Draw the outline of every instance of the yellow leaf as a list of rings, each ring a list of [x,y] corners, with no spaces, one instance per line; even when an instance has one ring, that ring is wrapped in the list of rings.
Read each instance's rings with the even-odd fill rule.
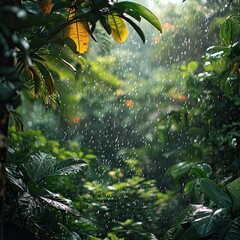
[[[127,39],[128,35],[128,30],[126,25],[123,19],[120,17],[114,14],[112,14],[107,16],[108,22],[111,28],[112,32],[112,36],[115,41],[119,43],[122,43]]]
[[[71,24],[66,27],[65,34],[75,42],[77,51],[82,54],[87,52],[89,47],[89,35],[85,27],[87,23],[84,21],[80,21],[79,19],[75,19]],[[75,16],[75,10],[74,10],[70,12],[69,16],[69,20],[73,19]]]

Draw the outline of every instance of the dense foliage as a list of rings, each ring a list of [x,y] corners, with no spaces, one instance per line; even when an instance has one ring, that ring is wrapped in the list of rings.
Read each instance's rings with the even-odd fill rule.
[[[21,6],[5,5],[0,11],[4,24],[0,24],[1,53],[4,57],[0,67],[0,138],[0,149],[1,163],[6,164],[6,188],[4,214],[4,240],[21,239],[92,240],[109,239],[150,240],[163,239],[240,239],[239,181],[240,151],[240,105],[239,86],[240,66],[240,22],[238,1],[205,1],[189,1],[177,5],[168,3],[159,6],[158,0],[150,4],[161,20],[162,27],[153,13],[143,6],[149,3],[142,1],[143,5],[131,2],[99,1],[54,2],[48,1],[24,1]],[[3,135],[7,134],[5,126],[7,113],[11,115],[8,136],[8,161],[4,163]],[[151,23],[157,29],[146,27],[144,22],[138,25],[141,17]],[[128,31],[130,24],[135,31],[128,37]],[[120,46],[112,43],[109,33],[117,43],[124,43]],[[146,45],[140,45],[139,36]],[[21,97],[22,105],[16,109]],[[163,35],[158,34],[163,27]],[[14,26],[9,19],[14,20]],[[3,212],[1,204],[1,217]]]

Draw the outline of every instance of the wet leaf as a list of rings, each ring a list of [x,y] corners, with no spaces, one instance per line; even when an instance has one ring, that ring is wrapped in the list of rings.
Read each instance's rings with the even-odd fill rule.
[[[37,61],[35,61],[35,63],[40,71],[43,77],[48,91],[51,96],[55,91],[55,82],[51,73],[47,67],[43,64]]]
[[[117,15],[115,12],[114,14],[108,15],[107,18],[109,24],[111,28],[111,33],[113,38],[116,42],[121,43],[125,42],[128,36],[128,30],[126,25],[124,21],[121,17],[117,16]]]
[[[140,4],[126,1],[122,2],[119,2],[114,5],[117,7],[125,8],[126,10],[124,11],[132,11],[137,13],[143,17],[144,18],[161,32],[162,32],[162,28],[160,23],[157,17],[148,9]]]
[[[139,26],[134,22],[130,19],[126,17],[123,16],[123,20],[124,18],[134,29],[136,31],[143,42],[144,44],[145,42],[145,36],[143,32]]]
[[[193,162],[183,162],[176,164],[172,166],[168,169],[168,171],[172,176],[175,180],[176,180],[180,179],[186,176],[189,172],[189,170],[196,164]]]
[[[224,226],[230,218],[230,216],[227,211],[226,209],[220,208],[222,209],[213,210],[209,208],[205,207],[204,207],[197,209],[193,214],[192,218],[191,223],[193,227],[201,238],[209,236],[222,226]]]
[[[83,171],[87,169],[87,165],[83,160],[75,159],[69,159],[62,161],[54,165],[53,169],[51,173],[51,175],[66,175],[79,172],[79,171]]]
[[[89,47],[89,35],[86,29],[86,24],[88,24],[84,21],[80,21],[79,19],[75,19],[71,24],[66,27],[65,31],[65,35],[72,39],[76,45],[76,51],[82,54],[87,52]],[[76,14],[75,10],[74,10],[70,12],[69,16],[69,20],[73,19],[74,18]]]
[[[25,164],[26,169],[30,178],[36,182],[38,182],[42,180],[44,178],[50,175],[54,166],[56,162],[56,158],[48,154],[43,153],[42,151],[31,156],[27,164]]]
[[[234,43],[237,39],[236,39],[239,34],[240,28],[240,17],[236,15],[232,15],[228,17],[221,26],[220,31],[220,37],[225,41],[226,45],[230,45]]]
[[[30,66],[30,70],[32,74],[34,83],[34,91],[35,95],[39,94],[41,90],[42,86],[42,78],[41,74],[39,70],[36,66],[32,66],[31,68]]]
[[[211,166],[205,163],[201,163],[203,164],[198,164],[195,166],[194,166],[190,169],[190,173],[195,174],[196,174],[196,175],[198,178],[209,177],[209,176],[212,172],[212,170]]]
[[[74,207],[71,200],[64,198],[58,194],[55,194],[47,190],[40,196],[39,196],[41,199],[56,209],[63,211],[67,213],[70,213],[76,216],[77,216],[81,215],[79,213]]]
[[[211,180],[207,178],[203,178],[200,182],[200,188],[203,193],[210,199],[214,202],[220,207],[223,207],[229,209],[231,208],[231,200],[229,196],[214,182]]]
[[[240,178],[237,178],[237,179],[229,183],[226,187],[227,191],[229,194],[232,200],[232,205],[234,209],[235,212],[240,212],[240,200],[239,202],[240,196]]]

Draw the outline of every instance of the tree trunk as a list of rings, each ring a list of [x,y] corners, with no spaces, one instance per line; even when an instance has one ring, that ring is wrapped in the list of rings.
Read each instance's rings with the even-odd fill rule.
[[[0,96],[0,239],[3,240],[4,216],[5,199],[6,177],[7,150],[8,146],[7,145],[8,134],[9,112],[9,107],[11,106],[13,97],[18,93],[16,92],[7,97],[5,96]],[[7,33],[0,27],[0,32],[1,36],[5,38],[6,42],[5,41],[1,47],[0,45],[0,57],[1,55],[0,62],[0,88],[4,89],[7,83],[12,80],[7,78],[8,75],[3,71],[7,71],[6,72],[10,69],[14,69],[14,67],[16,60],[14,55],[8,53],[14,51],[15,45],[12,39],[12,35]],[[12,25],[15,23],[16,18],[15,14],[7,11],[4,17],[7,19],[7,26],[4,26],[10,31],[8,32],[14,34],[11,30]],[[1,8],[7,5],[10,6],[20,6],[20,0],[0,0],[0,6]],[[2,90],[2,95],[6,94]]]
[[[6,170],[7,150],[7,143],[8,129],[9,113],[5,107],[6,106],[0,105],[1,108],[0,113],[0,229],[0,236],[2,240],[3,238],[3,234],[4,218],[4,214],[5,190],[6,174]]]

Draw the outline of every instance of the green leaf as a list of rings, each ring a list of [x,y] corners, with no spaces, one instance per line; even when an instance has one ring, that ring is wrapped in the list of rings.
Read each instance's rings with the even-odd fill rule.
[[[214,182],[211,180],[207,178],[203,178],[200,182],[200,189],[205,195],[219,206],[222,207],[229,209],[231,208],[231,200],[229,196]]]
[[[60,175],[66,175],[79,172],[80,171],[86,170],[87,166],[87,165],[83,160],[75,159],[70,159],[64,160],[58,163],[56,163],[56,158],[48,154],[41,152],[40,152],[31,156],[27,164],[25,164],[26,169],[29,176],[33,181],[38,182],[42,181],[45,178],[49,176]]]
[[[193,213],[192,219],[190,222],[193,228],[195,229],[201,239],[202,238],[206,237],[217,231],[229,221],[230,217],[230,216],[227,210],[223,208],[215,210],[206,207],[202,207],[198,209]]]
[[[194,166],[190,169],[190,173],[193,174],[195,174],[198,178],[202,178],[209,177],[212,172],[212,170],[211,166],[205,163],[201,163],[203,164],[198,164]]]
[[[240,239],[240,224],[239,222],[235,220],[235,222],[234,220],[228,228],[227,231],[224,235],[224,240],[227,240]]]
[[[237,15],[231,15],[225,20],[220,29],[220,37],[225,41],[226,45],[231,45],[237,40],[237,36],[239,36],[240,26],[240,17]]]
[[[187,67],[188,71],[193,72],[198,68],[198,62],[194,61],[192,61],[188,63]]]
[[[25,183],[23,182],[22,177],[23,179],[23,175],[15,166],[11,165],[8,165],[6,168],[6,177],[9,182],[14,185],[14,186],[19,192],[26,191],[27,187]]]
[[[129,11],[133,11],[139,14],[140,15],[155,27],[161,32],[162,32],[162,27],[158,19],[150,10],[143,6],[137,3],[130,2],[126,1],[122,2],[119,2],[114,5],[116,8],[120,7],[120,8],[124,7],[126,13]]]
[[[190,169],[196,164],[192,162],[181,162],[176,164],[175,164],[170,167],[167,172],[169,172],[176,181],[177,179],[177,181],[184,177],[188,174]]]
[[[45,65],[50,69],[58,74],[61,79],[68,79],[70,78],[75,79],[75,72],[77,72],[76,68],[74,66],[64,59],[56,55],[50,54],[39,54],[40,57],[45,60]],[[58,70],[61,69],[61,71]]]
[[[71,200],[64,198],[58,194],[55,194],[47,190],[46,190],[42,192],[42,194],[38,197],[56,209],[63,211],[66,213],[70,213],[76,216],[80,216],[80,214],[74,207]]]
[[[126,17],[122,16],[122,18],[128,22],[134,29],[138,34],[143,42],[144,44],[145,42],[145,36],[143,32],[139,26],[134,22],[130,19]]]
[[[39,14],[32,14],[28,13],[25,17],[20,20],[15,22],[14,27],[15,30],[24,29],[29,27],[33,27],[40,26],[49,25],[49,23],[53,23],[55,22],[57,23],[62,22],[65,20],[63,16],[60,14],[55,13],[51,14],[43,14],[45,15]]]
[[[173,239],[179,240],[181,239],[186,240],[199,239],[196,237],[198,237],[197,233],[194,228],[190,228],[190,226],[189,222],[192,217],[193,213],[200,208],[204,206],[201,205],[195,205],[191,204],[181,212],[179,216],[178,215],[174,221],[174,227],[172,228],[165,234],[164,239],[164,240],[168,240]],[[181,237],[184,236],[186,237]]]
[[[83,160],[75,159],[69,159],[62,161],[54,165],[52,172],[51,171],[50,175],[66,175],[79,172],[79,171],[83,171],[87,169],[87,165]]]
[[[74,232],[70,232],[63,234],[61,232],[60,240],[81,240],[80,236],[76,233]]]
[[[27,217],[32,217],[37,216],[42,213],[43,209],[43,207],[41,203],[38,198],[31,196],[29,193],[25,192],[23,194],[18,197],[18,203],[20,208],[23,215]]]
[[[33,75],[34,85],[34,93],[36,94],[40,93],[42,86],[42,78],[41,74],[37,68],[33,66],[34,67],[30,67],[30,71],[31,71]]]
[[[228,184],[227,184],[226,188],[229,195],[232,201],[232,203],[233,209],[235,213],[238,212],[239,214],[240,210],[240,178],[237,178],[237,179],[233,181]]]
[[[29,176],[33,181],[38,182],[39,182],[44,178],[50,175],[54,166],[56,162],[56,158],[48,154],[41,152],[40,152],[31,156],[28,162],[28,163],[25,164],[26,169]]]
[[[45,65],[38,61],[34,61],[41,73],[45,81],[45,82],[49,95],[52,95],[55,91],[55,83],[51,73],[47,67]]]
[[[110,35],[112,31],[110,26],[105,16],[101,16],[101,18],[99,20],[102,26],[106,31],[106,32]]]

